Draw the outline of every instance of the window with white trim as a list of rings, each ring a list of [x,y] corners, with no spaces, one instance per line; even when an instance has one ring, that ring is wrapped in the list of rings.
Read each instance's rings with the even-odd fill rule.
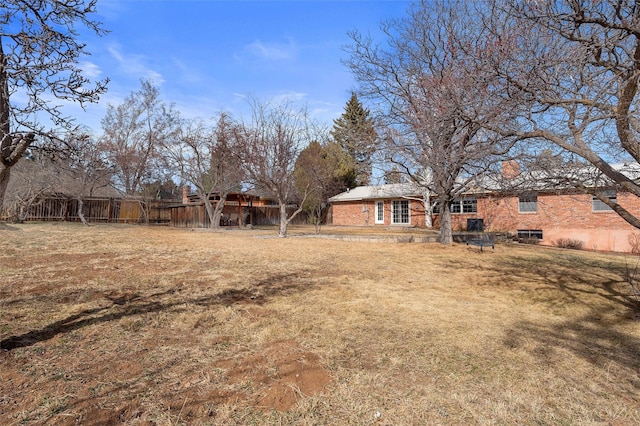
[[[410,207],[409,200],[393,200],[392,203],[392,224],[410,224]]]
[[[465,198],[461,200],[462,208],[462,213],[477,213],[477,200],[474,198]]]
[[[452,214],[460,214],[462,211],[462,206],[460,202],[461,201],[457,199],[453,201],[452,201],[450,205],[450,210]]]
[[[375,223],[378,224],[383,224],[384,222],[384,201],[376,201],[375,204]]]
[[[597,212],[613,211],[610,207],[595,196],[592,196],[592,211]],[[610,191],[605,191],[604,193],[607,198],[613,203],[617,203],[617,193],[612,190]]]
[[[523,194],[518,197],[518,211],[521,213],[536,213],[537,211],[538,203],[537,198],[537,194]]]
[[[463,198],[461,199],[455,199],[451,202],[450,206],[450,210],[452,214],[462,214],[477,213],[477,198]],[[440,206],[436,203],[433,208],[433,214],[439,214],[440,210]]]

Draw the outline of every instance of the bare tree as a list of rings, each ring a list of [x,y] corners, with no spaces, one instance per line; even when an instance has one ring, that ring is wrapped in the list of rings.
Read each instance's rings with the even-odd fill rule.
[[[488,15],[481,5],[471,2],[443,1],[421,1],[410,6],[404,19],[387,22],[382,27],[387,39],[387,46],[376,45],[372,39],[357,32],[350,34],[353,42],[349,48],[350,58],[347,63],[360,84],[360,92],[366,98],[373,99],[382,108],[377,111],[379,121],[386,125],[383,136],[386,142],[387,159],[414,182],[423,188],[427,223],[430,222],[431,210],[430,193],[436,194],[440,215],[440,241],[444,244],[452,244],[452,237],[450,205],[476,175],[486,169],[490,163],[509,148],[509,142],[494,132],[485,130],[488,124],[498,123],[508,119],[510,112],[509,99],[495,95],[496,87],[490,71],[494,62],[499,62],[508,50],[486,30],[480,18],[477,22],[468,18],[475,14]]]
[[[169,159],[178,167],[181,178],[194,186],[199,198],[204,204],[212,228],[219,228],[222,212],[229,193],[233,191],[240,191],[242,187],[243,174],[238,157],[233,153],[237,146],[235,139],[237,132],[233,131],[236,125],[227,114],[221,113],[213,129],[209,128],[205,123],[199,120],[184,121],[175,142],[164,146]],[[215,206],[212,200],[212,196],[216,200]]]
[[[301,149],[313,140],[306,111],[293,109],[291,105],[252,101],[252,118],[250,123],[246,123],[238,128],[239,145],[237,153],[241,161],[249,183],[256,189],[265,191],[278,200],[280,214],[279,229],[279,237],[286,237],[288,225],[301,211],[309,191],[308,187],[302,188],[301,193],[297,194],[293,173],[296,160]],[[287,206],[298,199],[298,207],[290,216],[287,212]]]
[[[55,174],[53,165],[49,158],[38,155],[29,155],[29,158],[23,160],[13,168],[11,176],[11,181],[7,187],[5,195],[5,203],[7,207],[4,212],[7,218],[15,222],[20,223],[24,222],[27,218],[31,209],[41,203],[44,195],[55,191]]]
[[[175,137],[180,117],[172,105],[168,105],[160,99],[159,90],[149,81],[142,81],[140,90],[132,93],[117,107],[110,105],[106,114],[101,123],[104,132],[101,141],[101,148],[107,155],[114,169],[116,187],[126,195],[140,200],[141,211],[144,215],[144,220],[148,222],[148,199],[150,194],[144,193],[145,183],[151,183],[166,178],[164,158],[159,154],[161,144],[167,144]]]
[[[117,186],[128,196],[138,195],[142,184],[146,180],[153,180],[157,171],[158,161],[162,159],[159,154],[160,145],[168,143],[175,135],[178,122],[178,114],[171,105],[165,104],[160,98],[159,90],[149,81],[141,81],[141,89],[128,95],[122,104],[117,106],[109,105],[108,110],[101,123],[104,133],[100,141],[102,148],[115,168]]]
[[[63,140],[56,141],[56,145],[65,147],[64,149],[48,150],[30,150],[28,157],[15,166],[12,172],[12,179],[7,189],[5,202],[9,205],[8,216],[14,220],[21,222],[27,218],[32,208],[46,201],[48,197],[74,197],[77,201],[77,212],[78,216],[84,224],[88,224],[83,213],[83,201],[85,197],[91,197],[99,193],[104,194],[106,188],[111,187],[112,169],[108,167],[95,139],[86,132],[81,130],[77,133],[68,134]]]
[[[73,179],[75,183],[73,191],[77,202],[77,214],[83,224],[88,225],[83,210],[85,197],[91,197],[97,189],[108,187],[112,185],[111,178],[113,174],[113,168],[109,165],[104,153],[95,139],[86,132],[71,133],[66,139],[65,143],[69,149],[66,151],[64,156],[56,161],[56,166]]]
[[[48,124],[68,129],[73,126],[73,121],[62,113],[62,106],[52,102],[51,98],[66,102],[73,101],[82,104],[97,101],[99,95],[106,91],[106,80],[93,84],[83,75],[79,60],[85,53],[85,44],[79,41],[78,28],[84,27],[100,35],[104,33],[100,23],[90,18],[95,11],[96,1],[72,0],[62,1],[4,0],[0,12],[0,206],[2,206],[12,167],[17,163],[38,135],[47,138],[54,132],[47,129]]]
[[[513,136],[528,144],[541,141],[563,148],[566,160],[572,156],[585,160],[590,166],[587,176],[575,172],[569,175],[564,171],[558,175],[564,177],[564,182],[594,195],[636,228],[640,228],[640,217],[609,198],[607,190],[616,189],[640,196],[640,185],[633,174],[625,173],[615,163],[640,161],[640,132],[638,91],[640,78],[640,3],[630,0],[573,0],[524,2],[513,0],[504,0],[502,5],[511,18],[512,26],[528,29],[517,38],[518,49],[514,49],[511,59],[502,63],[496,69],[503,80],[506,94],[523,99],[518,118],[510,126],[500,129],[504,135]]]

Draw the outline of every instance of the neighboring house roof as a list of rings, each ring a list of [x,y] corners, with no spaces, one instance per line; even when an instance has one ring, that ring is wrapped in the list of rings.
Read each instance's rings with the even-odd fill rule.
[[[572,183],[578,182],[587,187],[605,187],[614,184],[599,170],[593,166],[581,166],[579,167],[566,167],[555,170],[542,170],[524,171],[514,176],[505,177],[499,174],[487,175],[474,179],[475,192],[479,192],[480,188],[482,192],[527,191],[551,191],[576,189]],[[636,182],[640,181],[640,164],[634,162],[611,164],[612,168]]]
[[[577,167],[571,170],[567,169],[560,170],[556,173],[541,170],[520,172],[516,175],[507,177],[499,173],[478,176],[466,183],[466,189],[460,193],[468,195],[486,193],[493,193],[519,191],[546,191],[568,190],[574,188],[570,184],[571,180],[578,181],[588,187],[607,185],[608,180],[594,167]],[[421,197],[426,189],[414,183],[402,183],[400,184],[393,184],[366,186],[357,187],[330,198],[329,202],[337,202],[410,197]],[[640,183],[640,164],[635,163],[612,164],[613,168],[636,182]]]
[[[413,183],[402,183],[400,184],[391,184],[367,186],[360,186],[341,193],[333,197],[329,198],[329,202],[335,202],[354,201],[366,199],[382,199],[391,198],[414,197],[419,197],[425,189]]]
[[[228,193],[227,194],[227,202],[236,201],[240,199],[244,200],[260,200],[261,197],[251,194],[247,192],[237,192],[233,191]],[[183,202],[185,201],[185,197],[190,203],[200,203],[200,196],[195,192],[191,192],[184,195]],[[220,199],[220,192],[212,192],[208,194],[211,201],[216,201]]]

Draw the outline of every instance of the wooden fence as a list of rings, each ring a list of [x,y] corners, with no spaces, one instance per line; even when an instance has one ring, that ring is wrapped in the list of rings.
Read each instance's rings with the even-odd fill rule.
[[[209,219],[204,205],[182,205],[170,207],[170,225],[178,227],[205,228],[209,226]],[[279,225],[279,206],[266,206],[262,207],[243,207],[244,223],[257,226]],[[227,220],[222,223],[224,225],[238,225],[239,221],[237,208],[232,207],[228,209],[225,205],[224,214]],[[307,216],[304,212],[300,212],[291,223],[294,224],[304,224],[308,223]],[[296,209],[295,207],[290,207],[286,209],[289,215],[293,213]]]
[[[113,198],[84,198],[83,203],[83,214],[88,222],[135,223],[144,223],[148,214],[148,223],[160,223],[180,227],[204,228],[209,226],[209,219],[204,205],[182,205],[175,201],[148,201]],[[78,200],[74,198],[56,197],[47,197],[37,200],[30,206],[24,220],[29,221],[80,221],[78,214]],[[223,225],[237,225],[241,222],[239,216],[243,215],[244,223],[256,226],[279,225],[279,206],[244,207],[240,208],[236,205],[228,205],[223,211]],[[308,216],[302,211],[293,219],[292,224],[308,224]],[[288,207],[286,212],[290,215],[295,211],[296,207]]]
[[[112,222],[129,223],[146,222],[145,218],[147,214],[149,223],[169,223],[171,219],[170,207],[176,203],[157,201],[145,202],[141,200],[132,200],[113,198],[83,198],[83,214],[88,222]],[[29,221],[80,221],[78,214],[78,200],[74,198],[56,197],[46,197],[35,201],[28,209],[24,220]]]

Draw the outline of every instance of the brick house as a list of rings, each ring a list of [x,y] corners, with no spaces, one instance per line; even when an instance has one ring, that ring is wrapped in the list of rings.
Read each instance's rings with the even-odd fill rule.
[[[424,210],[420,188],[415,185],[407,184],[386,184],[388,185],[366,186],[357,187],[337,195],[329,199],[332,206],[332,216],[333,224],[338,225],[361,226],[402,226],[425,227],[425,221]]]
[[[640,238],[640,230],[632,227],[601,201],[590,195],[567,189],[561,190],[530,189],[522,191],[487,189],[488,185],[483,188],[476,188],[465,192],[451,205],[453,232],[481,229],[492,232],[505,232],[517,237],[538,239],[541,245],[556,245],[560,238],[581,241],[585,249],[621,252],[630,252],[637,248]],[[419,188],[411,184],[396,184],[355,188],[331,198],[333,225],[395,227],[425,227],[425,212]],[[628,193],[611,191],[609,197],[636,215],[640,215],[640,198]],[[503,167],[503,178],[517,171]],[[434,226],[438,226],[439,216],[436,210],[432,217]]]

